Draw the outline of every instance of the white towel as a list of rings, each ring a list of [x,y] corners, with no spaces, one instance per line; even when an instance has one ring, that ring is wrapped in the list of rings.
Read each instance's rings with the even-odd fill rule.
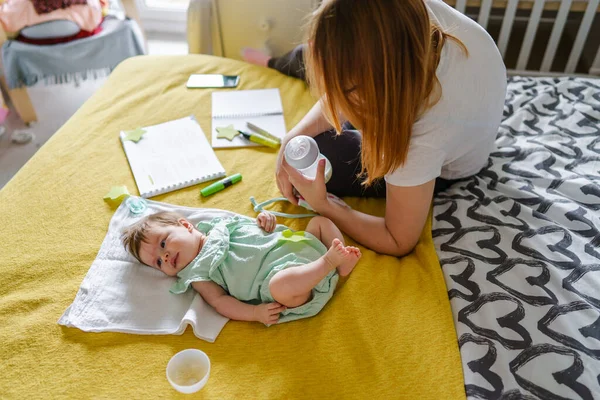
[[[107,234],[96,257],[83,281],[73,302],[59,319],[58,324],[70,327],[75,327],[87,332],[100,332],[107,331],[140,334],[182,334],[189,323],[197,337],[210,342],[214,341],[228,320],[219,314],[200,297],[195,291],[191,290],[181,295],[171,294],[169,289],[176,278],[166,276],[162,272],[142,265],[125,250],[120,240],[122,230],[143,216],[160,211],[176,211],[194,223],[216,217],[229,217],[236,214],[222,210],[189,208],[146,200],[148,207],[141,216],[131,213],[125,201],[119,206],[111,220]]]

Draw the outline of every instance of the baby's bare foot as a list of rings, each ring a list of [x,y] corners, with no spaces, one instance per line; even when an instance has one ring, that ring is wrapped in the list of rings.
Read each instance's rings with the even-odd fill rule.
[[[358,261],[362,255],[359,249],[355,247],[351,246],[346,246],[345,248],[348,254],[344,258],[341,263],[337,268],[339,275],[343,277],[348,276],[352,272]]]
[[[348,253],[345,247],[339,239],[334,239],[331,246],[327,252],[324,257],[326,261],[332,269],[340,266],[345,259]]]
[[[268,66],[268,62],[271,57],[263,52],[257,49],[251,48],[245,47],[247,48],[243,48],[241,54],[243,59],[247,62],[257,65],[261,66],[266,67]]]

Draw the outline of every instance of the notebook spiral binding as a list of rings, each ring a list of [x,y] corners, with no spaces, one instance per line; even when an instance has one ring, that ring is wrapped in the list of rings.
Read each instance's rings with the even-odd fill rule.
[[[241,113],[223,114],[213,115],[214,120],[215,119],[225,119],[234,118],[232,119],[241,118],[249,118],[253,117],[272,116],[280,115],[284,114],[280,111],[272,111],[270,112],[261,112],[245,113]]]
[[[225,175],[221,173],[213,173],[196,179],[192,179],[169,185],[141,194],[141,197],[146,198],[152,197],[158,195],[190,186],[201,183],[219,178]]]

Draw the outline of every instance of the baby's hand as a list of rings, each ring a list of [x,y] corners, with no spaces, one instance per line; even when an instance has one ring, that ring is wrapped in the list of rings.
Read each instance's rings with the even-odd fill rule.
[[[258,226],[267,232],[272,232],[275,228],[277,224],[277,221],[275,215],[266,211],[262,211],[258,216],[257,218],[257,222]]]
[[[254,315],[255,321],[263,323],[269,325],[277,323],[279,318],[279,314],[287,308],[275,302],[272,303],[265,303],[255,306],[254,311]]]

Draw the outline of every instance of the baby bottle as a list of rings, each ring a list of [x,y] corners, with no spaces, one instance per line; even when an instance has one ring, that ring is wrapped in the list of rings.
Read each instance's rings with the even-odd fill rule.
[[[288,164],[299,171],[305,176],[312,179],[316,176],[318,164],[321,159],[325,159],[326,163],[325,170],[325,183],[327,183],[331,177],[332,173],[332,168],[328,159],[320,153],[318,146],[315,140],[309,136],[301,135],[295,137],[288,142],[285,148],[284,155]]]

